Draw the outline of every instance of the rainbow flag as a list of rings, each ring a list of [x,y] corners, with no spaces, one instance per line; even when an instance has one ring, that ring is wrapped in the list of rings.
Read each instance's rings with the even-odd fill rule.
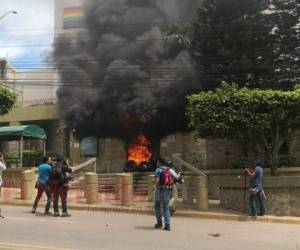
[[[79,7],[75,7],[65,8],[64,11],[64,29],[77,28],[83,27],[82,26],[83,18],[83,7],[81,6],[77,6]]]

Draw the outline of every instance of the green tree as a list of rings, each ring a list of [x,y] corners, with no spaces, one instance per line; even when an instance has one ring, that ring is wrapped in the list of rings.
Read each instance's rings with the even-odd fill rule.
[[[192,51],[198,67],[203,88],[207,88],[212,89],[219,85],[223,80],[229,82],[235,82],[240,86],[266,88],[270,87],[275,88],[289,88],[295,84],[300,78],[299,72],[300,42],[299,26],[300,0],[273,0],[269,1],[263,0],[204,0],[202,5],[198,10],[198,19],[194,26],[194,34],[192,40]]]
[[[300,89],[290,90],[292,91],[270,90],[251,89],[244,87],[239,89],[237,85],[229,85],[224,83],[214,91],[203,92],[188,96],[188,105],[187,112],[190,122],[190,126],[198,131],[200,137],[205,138],[231,138],[238,139],[242,141],[250,140],[254,142],[258,150],[264,154],[272,170],[273,175],[278,175],[279,152],[292,133],[300,127]]]
[[[8,113],[9,111],[14,105],[16,101],[17,96],[16,95],[13,91],[6,87],[2,85],[1,81],[0,84],[0,115],[3,115]]]
[[[178,53],[183,50],[190,50],[191,46],[192,25],[190,23],[186,22],[182,22],[180,23],[173,24],[168,28],[167,35],[167,41],[170,46],[170,52],[168,53]]]

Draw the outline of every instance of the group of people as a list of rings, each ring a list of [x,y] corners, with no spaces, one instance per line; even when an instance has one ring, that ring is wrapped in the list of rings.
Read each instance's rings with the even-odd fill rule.
[[[173,168],[171,164],[167,162],[163,159],[157,159],[157,168],[155,172],[156,189],[155,190],[155,206],[156,223],[154,227],[157,229],[163,228],[164,230],[171,231],[171,215],[172,209],[170,209],[173,205],[176,198],[177,189],[176,188],[176,183],[181,183],[181,173],[177,173]],[[256,203],[256,199],[259,202],[260,208],[259,216],[265,216],[266,210],[264,200],[265,196],[262,184],[263,174],[263,170],[259,162],[255,162],[254,166],[249,167],[245,163],[245,177],[247,176],[251,177],[249,191],[250,213],[251,216],[255,217],[257,216]],[[167,182],[168,174],[172,179],[168,184]],[[161,207],[163,211],[164,223],[164,228],[163,225]]]
[[[36,184],[37,192],[32,209],[32,213],[35,213],[40,199],[45,192],[47,199],[44,214],[51,214],[50,211],[51,201],[53,201],[54,217],[60,216],[58,203],[60,197],[62,205],[62,217],[69,217],[70,215],[67,209],[67,195],[69,188],[69,182],[72,178],[70,174],[73,173],[66,158],[58,159],[56,164],[52,166],[52,160],[50,156],[45,156],[42,163],[38,166],[38,178]],[[156,185],[155,192],[155,206],[156,223],[154,227],[158,229],[162,228],[167,231],[171,231],[171,214],[175,207],[175,202],[177,195],[176,183],[182,183],[181,174],[176,172],[171,162],[167,162],[161,158],[157,160],[157,167],[155,171],[155,181]],[[262,184],[263,174],[263,170],[259,162],[256,162],[254,166],[249,168],[245,163],[245,176],[251,177],[249,192],[251,216],[257,216],[256,205],[256,200],[258,199],[260,207],[260,211],[259,216],[265,216],[266,210],[264,200],[265,196]],[[4,154],[0,153],[0,173],[7,168],[6,167],[3,155]],[[2,179],[0,174],[0,188],[2,185]],[[162,213],[164,218],[164,228],[163,226]],[[161,214],[161,206],[163,210]]]
[[[67,193],[69,189],[69,185],[68,184],[71,179],[71,175],[72,170],[69,165],[68,160],[64,158],[62,159],[58,159],[56,164],[52,166],[52,160],[50,156],[45,156],[42,163],[38,168],[38,179],[36,183],[37,193],[33,205],[32,209],[32,213],[35,213],[40,199],[45,192],[47,199],[45,210],[44,214],[51,214],[50,211],[51,201],[53,201],[54,216],[56,217],[60,216],[58,204],[59,198],[61,199],[62,207],[62,217],[69,217],[70,215],[67,210]]]

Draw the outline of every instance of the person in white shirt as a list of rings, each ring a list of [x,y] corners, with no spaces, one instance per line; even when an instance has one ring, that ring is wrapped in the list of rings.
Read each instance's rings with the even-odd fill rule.
[[[3,154],[0,152],[0,197],[1,195],[1,188],[3,181],[2,182],[2,178],[1,174],[2,176],[2,171],[6,169],[6,166],[4,160]],[[2,216],[1,211],[1,207],[0,210],[0,218],[4,218],[4,216]]]
[[[2,171],[6,169],[6,166],[4,160],[3,154],[0,152],[0,189],[3,183],[2,178]]]

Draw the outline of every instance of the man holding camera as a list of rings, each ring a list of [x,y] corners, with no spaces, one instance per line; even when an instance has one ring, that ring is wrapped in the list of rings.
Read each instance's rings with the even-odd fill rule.
[[[6,170],[6,166],[4,161],[4,157],[2,153],[0,151],[0,191],[1,193],[1,188],[2,184],[3,180],[2,182],[1,172],[5,170]]]
[[[2,175],[2,171],[6,170],[6,166],[4,161],[4,157],[2,153],[0,151],[0,197],[1,195],[1,187],[3,183],[1,175]],[[0,218],[4,218],[1,213],[1,207],[0,210]]]
[[[259,216],[264,216],[266,212],[264,201],[264,193],[262,184],[263,174],[263,170],[259,162],[255,162],[254,165],[255,163],[254,169],[252,168],[250,169],[246,167],[245,170],[245,175],[249,176],[251,177],[250,184],[250,188],[249,190],[250,194],[250,198],[251,216],[255,217],[257,216],[256,209],[256,199],[258,199],[260,207],[260,211]]]
[[[164,225],[164,230],[170,231],[171,230],[170,225],[170,212],[169,208],[171,192],[174,185],[174,179],[179,179],[180,175],[177,174],[174,170],[167,167],[164,159],[161,158],[157,160],[157,168],[155,172],[155,180],[156,184],[155,193],[155,213],[157,222],[154,227],[158,229],[162,228],[162,222],[161,205],[163,208],[163,212],[165,227]]]

